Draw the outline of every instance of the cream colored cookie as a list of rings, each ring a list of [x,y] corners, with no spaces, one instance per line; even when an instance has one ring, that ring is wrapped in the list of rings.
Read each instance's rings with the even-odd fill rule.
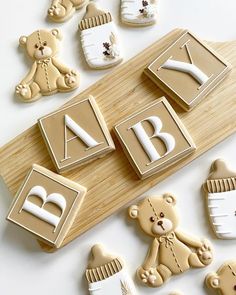
[[[64,22],[71,18],[73,15],[76,9],[80,9],[81,8],[88,3],[89,0],[52,0],[52,2],[50,7],[48,10],[48,18],[53,21],[56,22]]]
[[[236,239],[236,172],[229,169],[226,164],[222,159],[218,159],[213,162],[211,167],[209,176],[206,182],[203,186],[204,190],[206,194],[206,201],[208,210],[209,218],[211,225],[217,237],[221,239]]]
[[[134,219],[137,219],[142,230],[146,235],[151,236],[153,240],[146,258],[142,266],[138,268],[137,275],[143,284],[149,287],[159,287],[168,280],[171,276],[180,274],[192,268],[202,268],[210,264],[213,258],[211,246],[207,240],[202,240],[188,235],[180,230],[178,226],[179,222],[177,211],[175,207],[176,203],[176,198],[172,195],[168,193],[158,197],[154,196],[145,198],[142,202],[129,208],[129,216]]]
[[[27,36],[22,36],[19,40],[20,45],[24,47],[27,54],[31,59],[33,63],[29,73],[24,78],[16,87],[16,93],[23,102],[31,102],[36,100],[43,96],[50,95],[59,92],[68,92],[77,88],[79,84],[79,74],[74,70],[62,64],[57,57],[59,46],[58,42],[61,38],[61,35],[58,29],[54,29],[50,31],[44,30],[38,30]]]
[[[207,275],[205,281],[208,288],[214,289],[221,295],[235,295],[236,291],[236,260],[232,260],[232,261],[225,262],[218,270],[218,271],[214,273],[214,272]]]

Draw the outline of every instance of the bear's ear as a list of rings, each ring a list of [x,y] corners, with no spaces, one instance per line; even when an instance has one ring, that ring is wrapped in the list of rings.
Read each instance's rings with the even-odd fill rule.
[[[27,38],[28,40],[27,36],[21,36],[19,39],[19,43],[21,46],[25,46],[27,42]]]
[[[129,216],[134,219],[138,218],[139,212],[139,207],[136,205],[132,205],[129,209]]]
[[[174,195],[173,197],[173,195],[169,193],[165,193],[163,196],[163,199],[169,204],[175,205],[176,203],[176,199]]]
[[[59,30],[57,29],[52,29],[51,32],[53,36],[54,36],[59,40],[63,39],[62,38],[62,36]]]
[[[214,289],[216,289],[220,288],[220,280],[219,276],[215,273],[211,273],[209,274],[208,274],[205,281],[208,287],[210,287]]]

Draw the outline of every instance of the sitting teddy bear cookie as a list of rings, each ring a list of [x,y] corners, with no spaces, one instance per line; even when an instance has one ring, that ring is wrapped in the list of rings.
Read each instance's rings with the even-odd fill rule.
[[[154,196],[145,198],[140,204],[131,206],[129,209],[129,216],[134,219],[138,220],[140,226],[144,233],[153,238],[153,241],[145,261],[137,271],[138,278],[147,286],[152,287],[159,287],[169,279],[173,275],[181,274],[191,268],[202,268],[211,263],[213,258],[211,246],[207,240],[202,241],[196,238],[190,236],[182,232],[178,227],[179,221],[176,208],[175,209],[176,200],[174,196],[170,194],[164,194],[163,196],[155,197]]]
[[[155,24],[157,19],[157,0],[121,0],[121,19],[123,23],[128,25],[135,26],[146,26]]]
[[[50,7],[48,10],[48,15],[49,19],[55,22],[63,22],[71,18],[74,13],[76,9],[80,9],[81,8],[88,3],[89,0],[52,0],[52,2]]]
[[[207,195],[207,204],[209,216],[210,221],[213,229],[217,237],[221,239],[236,239],[236,172],[229,169],[223,160],[218,159],[212,163],[210,174],[206,182],[203,186],[203,188]]]
[[[108,68],[118,64],[122,61],[122,57],[121,50],[118,39],[117,34],[116,28],[113,22],[111,14],[102,10],[98,9],[94,3],[89,3],[86,9],[86,13],[83,19],[79,24],[79,28],[81,32],[81,40],[82,46],[86,61],[91,68],[99,69]]]
[[[236,291],[236,260],[232,260],[232,261],[225,262],[218,270],[216,273],[211,273],[206,276],[205,282],[208,287],[212,289],[218,290],[218,294],[225,295],[235,295]]]
[[[31,102],[37,100],[43,95],[50,95],[59,92],[68,92],[73,90],[79,86],[79,76],[77,72],[65,66],[57,59],[58,47],[58,41],[62,38],[58,29],[54,29],[50,31],[44,30],[37,30],[27,37],[28,36],[22,36],[19,40],[20,45],[25,47],[28,56],[33,60],[33,64],[29,72],[16,88],[16,92],[21,100],[25,102]]]

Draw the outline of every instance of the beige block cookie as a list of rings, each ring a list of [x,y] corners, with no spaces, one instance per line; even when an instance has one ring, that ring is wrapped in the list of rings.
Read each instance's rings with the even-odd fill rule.
[[[79,166],[106,155],[108,153],[115,150],[114,144],[104,119],[93,97],[89,95],[89,97],[54,112],[39,119],[38,123],[49,153],[56,168],[59,173],[70,170],[75,167]]]
[[[64,22],[71,18],[76,10],[81,8],[88,3],[89,0],[52,0],[52,2],[50,7],[48,10],[48,18],[53,21],[56,22]]]
[[[10,209],[6,219],[25,229],[44,242],[54,247],[59,248],[63,241],[75,218],[78,213],[86,192],[86,188],[68,179],[56,174],[45,168],[34,164],[25,179],[22,185],[16,195],[10,208]]]
[[[91,248],[91,256],[86,272],[86,278],[88,282],[89,287],[89,291],[91,295],[95,294],[100,295],[135,295],[136,291],[132,280],[127,271],[124,263],[122,259],[114,255],[109,254],[105,252],[103,246],[97,244]]]
[[[213,162],[211,167],[209,176],[206,182],[203,186],[206,197],[206,201],[208,210],[209,218],[211,225],[217,237],[221,239],[236,239],[236,172],[229,169],[226,164],[222,159],[218,159]]]
[[[183,108],[187,111],[191,110],[194,107],[216,87],[228,74],[232,67],[229,63],[228,63],[211,48],[188,31],[184,31],[177,39],[173,40],[169,45],[145,70],[145,72],[154,82]]]
[[[115,125],[114,130],[124,151],[133,167],[140,178],[143,179],[163,170],[190,154],[196,149],[193,141],[184,126],[171,106],[164,96],[156,101],[151,103],[144,108],[124,119],[119,123]]]
[[[212,249],[208,241],[198,239],[183,232],[179,228],[179,220],[176,208],[176,198],[172,195],[168,193],[157,197],[155,196],[147,197],[137,205],[134,205],[129,208],[129,216],[132,218],[137,220],[142,230],[146,235],[150,236],[153,240],[144,263],[137,269],[137,275],[143,284],[149,287],[159,287],[174,275],[178,275],[192,268],[202,268],[210,264],[213,258]]]
[[[22,36],[19,40],[20,45],[24,47],[26,53],[31,59],[33,63],[29,73],[24,78],[16,87],[16,93],[23,102],[31,102],[37,100],[43,95],[50,95],[59,92],[68,92],[77,88],[79,84],[79,74],[74,70],[65,66],[58,60],[57,56],[59,49],[59,45],[58,43],[61,38],[61,35],[58,29],[54,29],[50,31],[44,30],[38,30],[27,36]]]
[[[208,287],[208,288],[216,290],[218,294],[223,295],[235,295],[236,291],[236,260],[232,260],[224,263],[215,273],[211,273],[206,276],[205,282]]]

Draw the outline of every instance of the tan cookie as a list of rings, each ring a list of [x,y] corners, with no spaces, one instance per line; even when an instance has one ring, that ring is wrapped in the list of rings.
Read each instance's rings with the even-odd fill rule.
[[[29,72],[26,76],[16,87],[16,92],[21,100],[25,102],[31,102],[37,100],[43,95],[50,95],[57,92],[68,92],[73,90],[79,86],[79,74],[74,70],[65,66],[57,59],[58,47],[58,41],[62,38],[58,29],[54,29],[50,31],[44,30],[37,30],[27,37],[28,36],[22,36],[19,40],[20,45],[24,47],[28,56],[33,60],[33,64]]]
[[[74,13],[76,9],[79,9],[85,5],[90,0],[52,0],[52,2],[50,7],[48,10],[48,15],[49,19],[55,22],[62,22],[66,21],[70,18],[71,18]]]
[[[214,161],[211,167],[210,174],[206,182],[203,186],[204,190],[206,193],[206,198],[209,217],[212,227],[217,237],[221,239],[236,239],[236,172],[229,169],[226,164],[222,159],[218,159]]]
[[[232,261],[225,262],[218,270],[216,273],[211,273],[207,275],[205,280],[206,284],[209,288],[212,288],[219,292],[218,293],[218,294],[225,295],[235,295],[236,291],[236,260],[232,260]]]
[[[175,206],[176,200],[174,196],[170,194],[165,194],[156,198],[154,196],[145,198],[140,204],[131,206],[129,209],[129,214],[131,218],[138,220],[140,226],[144,233],[153,238],[153,241],[145,261],[137,271],[138,278],[146,285],[150,287],[159,287],[173,275],[181,274],[191,268],[201,268],[211,263],[213,258],[211,246],[207,240],[202,241],[197,238],[188,235],[184,233],[178,228],[179,220]]]

